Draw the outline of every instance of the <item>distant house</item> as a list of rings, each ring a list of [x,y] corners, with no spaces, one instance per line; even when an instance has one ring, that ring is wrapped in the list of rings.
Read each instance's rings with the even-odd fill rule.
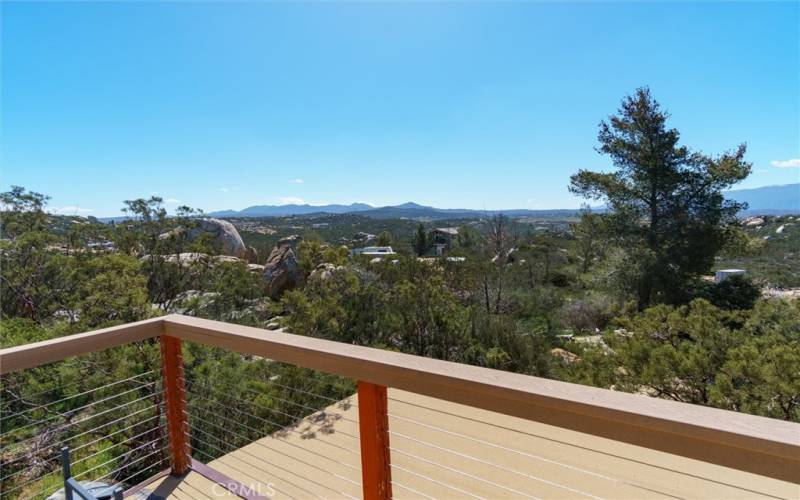
[[[454,227],[439,227],[441,228],[436,228],[431,231],[432,243],[435,253],[435,255],[440,256],[444,253],[444,251],[452,247],[453,240],[458,234],[458,228]]]
[[[434,228],[431,232],[435,241],[438,239],[443,243],[448,243],[448,244],[452,242],[452,238],[458,235],[459,229],[456,227],[442,227],[440,228]]]
[[[715,272],[715,276],[714,281],[720,283],[724,281],[728,278],[732,276],[743,276],[746,274],[746,270],[738,269],[725,269],[723,270],[719,270]]]
[[[356,248],[351,250],[351,255],[363,255],[369,257],[381,257],[385,256],[396,255],[391,246],[367,246],[369,247]]]
[[[91,242],[86,245],[88,249],[89,248],[95,250],[106,250],[113,251],[115,250],[115,246],[114,242],[110,241],[102,241],[100,242]]]

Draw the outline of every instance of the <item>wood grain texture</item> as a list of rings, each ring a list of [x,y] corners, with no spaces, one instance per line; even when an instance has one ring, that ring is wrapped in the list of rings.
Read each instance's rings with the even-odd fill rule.
[[[139,483],[129,488],[123,492],[123,497],[126,498],[132,496],[141,491],[144,490],[151,484],[163,477],[170,475],[172,469],[169,468],[161,470],[152,476],[147,478]]]
[[[161,317],[147,320],[39,342],[32,343],[0,350],[0,375],[35,367],[63,360],[71,357],[98,351],[158,336],[163,333],[163,322]]]
[[[360,449],[362,477],[363,499],[368,500],[387,500],[392,498],[389,434],[388,400],[386,387],[358,380],[358,401]]]
[[[786,482],[514,417],[389,388],[388,399],[393,494],[395,498],[406,500],[425,498],[463,498],[468,496],[442,484],[448,484],[485,499],[535,497],[545,499],[603,498],[608,499],[663,500],[667,498],[714,500],[799,499],[800,485]],[[255,444],[234,451],[208,464],[247,484],[252,480],[223,465],[252,464],[253,470],[241,469],[290,497],[361,498],[363,494],[359,439],[351,438],[359,435],[359,396],[355,394],[341,402],[332,403],[323,410],[327,418],[321,420],[318,414],[309,415],[295,428],[304,430],[263,437]],[[476,478],[489,479],[491,485]],[[430,462],[420,462],[417,457],[422,457]],[[258,459],[268,460],[275,468]],[[526,494],[514,494],[509,488]],[[334,474],[320,473],[320,468]]]
[[[160,341],[163,385],[169,443],[171,469],[174,475],[181,475],[189,470],[191,460],[188,435],[189,431],[188,416],[185,403],[186,397],[184,383],[184,374],[181,339],[162,334]]]
[[[247,486],[233,479],[219,471],[200,462],[191,458],[191,469],[211,481],[223,487],[224,489],[245,500],[270,500],[269,497],[261,495],[254,486]],[[212,498],[219,497],[219,490],[212,488],[210,492]]]

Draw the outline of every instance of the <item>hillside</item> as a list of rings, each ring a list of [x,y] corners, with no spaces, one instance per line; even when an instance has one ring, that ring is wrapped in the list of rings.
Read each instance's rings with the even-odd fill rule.
[[[752,217],[744,221],[743,227],[750,237],[760,241],[761,247],[754,250],[753,254],[733,257],[719,257],[714,267],[715,270],[730,268],[746,269],[752,278],[768,286],[781,288],[800,287],[800,259],[797,252],[800,247],[800,218],[789,216],[766,216],[762,217]]]
[[[800,213],[800,183],[792,184],[771,186],[749,189],[732,190],[725,193],[726,197],[733,200],[747,203],[749,207],[744,213],[755,215],[774,215],[795,214]]]
[[[480,218],[500,213],[514,217],[564,218],[573,217],[579,210],[574,209],[533,210],[523,209],[495,210],[453,209],[445,209],[422,205],[412,202],[408,202],[403,204],[394,206],[374,207],[365,204],[355,203],[348,205],[323,205],[319,206],[307,205],[269,205],[251,206],[239,211],[231,210],[212,212],[209,216],[220,217],[279,217],[324,214],[357,214],[377,219],[404,219],[427,220],[464,219]]]
[[[354,213],[366,210],[373,209],[371,205],[360,203],[353,203],[348,205],[335,204],[316,206],[307,204],[267,205],[261,205],[248,207],[240,211],[228,210],[212,213],[213,216],[263,217],[276,216],[299,215],[304,215],[320,213],[340,214],[347,213]]]
[[[547,219],[561,219],[573,217],[578,213],[578,209],[558,209],[536,210],[522,209],[482,210],[455,208],[440,208],[422,205],[412,202],[393,206],[373,207],[364,203],[321,205],[263,205],[251,206],[239,211],[233,210],[226,210],[209,213],[215,217],[282,217],[296,215],[329,214],[342,214],[355,213],[377,219],[404,219],[427,220],[462,219],[480,218],[501,213],[511,217],[527,217]],[[759,188],[734,190],[725,192],[726,197],[733,200],[748,203],[748,208],[742,215],[775,215],[800,214],[800,184],[789,184],[778,186],[768,186]]]

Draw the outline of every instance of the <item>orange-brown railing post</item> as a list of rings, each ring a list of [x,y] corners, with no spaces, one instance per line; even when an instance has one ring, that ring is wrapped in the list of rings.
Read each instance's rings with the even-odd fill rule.
[[[180,475],[189,470],[191,461],[188,436],[189,428],[185,404],[184,372],[180,338],[163,335],[160,337],[162,372],[168,431],[171,468],[173,474]]]
[[[358,403],[359,417],[363,496],[365,500],[384,500],[392,497],[389,437],[387,387],[358,381]]]

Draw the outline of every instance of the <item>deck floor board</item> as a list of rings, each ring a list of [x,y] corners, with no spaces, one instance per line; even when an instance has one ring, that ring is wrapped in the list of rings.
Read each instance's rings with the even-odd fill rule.
[[[764,498],[800,499],[800,485],[785,482],[606,439],[401,391],[389,389],[389,406],[392,455],[393,494],[397,498],[550,498],[557,499],[602,498],[646,499],[666,498],[739,499]],[[274,498],[361,498],[359,450],[358,433],[357,396],[352,396],[350,405],[338,403],[325,409],[327,419],[307,418],[292,431],[266,437],[208,463],[212,467],[266,496]],[[193,471],[181,480],[168,497],[176,499],[234,497],[230,493]]]

